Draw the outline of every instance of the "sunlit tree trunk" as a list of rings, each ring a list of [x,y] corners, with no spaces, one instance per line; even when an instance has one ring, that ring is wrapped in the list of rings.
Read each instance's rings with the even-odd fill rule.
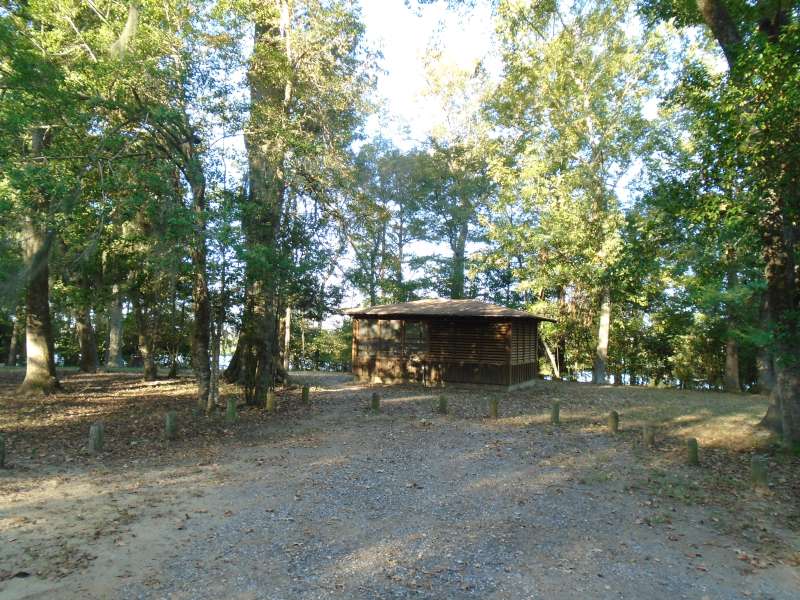
[[[120,288],[118,284],[112,285],[112,295],[108,310],[108,341],[105,364],[109,368],[118,367],[122,366],[121,350],[122,346],[123,324],[122,299],[120,292]]]
[[[291,307],[287,306],[285,311],[284,328],[284,344],[283,367],[287,375],[290,367],[290,355],[291,333]]]
[[[611,308],[610,291],[607,289],[603,291],[600,310],[597,343],[593,369],[593,383],[598,384],[604,384],[606,381],[606,375],[611,314]]]
[[[52,238],[44,226],[29,216],[24,221],[22,230],[23,242],[23,252],[26,276],[26,374],[20,389],[24,392],[51,392],[60,388],[55,367],[55,356],[49,302],[49,257]],[[45,132],[43,128],[34,128],[31,137],[31,154],[37,158],[43,154]],[[47,203],[46,197],[40,201],[40,212],[46,215]]]

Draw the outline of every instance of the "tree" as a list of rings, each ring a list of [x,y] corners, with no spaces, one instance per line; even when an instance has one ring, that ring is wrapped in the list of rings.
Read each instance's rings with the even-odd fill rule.
[[[666,1],[642,2],[641,11],[653,20],[673,19],[681,26],[702,25],[718,44],[728,66],[727,73],[716,75],[699,66],[691,72],[694,93],[684,96],[688,104],[717,134],[717,151],[706,163],[739,174],[741,190],[733,200],[759,235],[766,285],[766,302],[775,355],[776,382],[772,395],[786,443],[795,445],[800,443],[800,291],[796,273],[800,170],[798,136],[800,124],[800,88],[797,84],[798,56],[796,50],[800,41],[797,8],[791,3],[759,2],[753,5],[735,0],[698,0],[696,5]]]
[[[341,187],[348,164],[349,146],[363,114],[363,92],[370,83],[369,73],[365,69],[367,56],[361,45],[362,28],[357,12],[348,2],[334,2],[281,0],[276,2],[243,7],[254,26],[254,50],[248,66],[248,85],[250,93],[250,114],[245,133],[248,167],[248,192],[242,212],[245,237],[246,295],[240,343],[246,400],[252,404],[262,403],[274,377],[274,354],[277,348],[278,299],[275,292],[281,288],[279,241],[287,192],[303,188],[323,199]]]
[[[586,327],[591,323],[596,330],[592,365],[594,382],[605,382],[612,309],[615,292],[615,269],[620,257],[623,218],[616,186],[642,151],[648,124],[642,113],[643,103],[653,91],[658,46],[654,38],[632,36],[627,27],[633,17],[628,2],[609,1],[572,5],[567,10],[551,4],[499,2],[497,8],[505,74],[490,104],[492,119],[506,130],[505,160],[496,162],[494,172],[503,193],[493,211],[503,217],[489,224],[489,237],[509,253],[525,255],[515,274],[523,286],[539,298],[554,297],[562,308],[558,317],[565,327]]]

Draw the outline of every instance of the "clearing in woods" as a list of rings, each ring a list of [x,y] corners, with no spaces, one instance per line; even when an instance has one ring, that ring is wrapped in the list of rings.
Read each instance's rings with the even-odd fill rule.
[[[13,395],[21,373],[5,369],[0,407],[0,430],[6,435],[8,468],[0,476],[0,598],[753,598],[796,599],[799,589],[800,459],[777,453],[770,455],[771,490],[761,494],[750,489],[749,468],[752,452],[766,449],[771,440],[754,427],[767,406],[764,397],[543,382],[528,390],[506,393],[469,388],[430,389],[406,386],[363,386],[341,375],[305,374],[294,379],[312,384],[311,405],[302,405],[299,388],[280,391],[277,414],[241,406],[238,421],[193,416],[193,385],[189,378],[143,384],[135,373],[66,376],[64,394],[30,401]],[[89,425],[97,420],[106,423],[104,452],[94,456],[86,451]],[[658,424],[656,449],[643,448],[640,429],[647,420]],[[701,467],[685,465],[685,440],[699,439]],[[164,440],[163,425],[167,410],[177,410],[177,440]],[[620,434],[608,433],[607,416],[612,409],[620,413]],[[561,425],[550,425],[550,406],[559,400]],[[374,391],[381,395],[380,413],[369,410]],[[491,398],[498,399],[498,419],[489,418]],[[447,414],[439,414],[441,392],[447,396]]]

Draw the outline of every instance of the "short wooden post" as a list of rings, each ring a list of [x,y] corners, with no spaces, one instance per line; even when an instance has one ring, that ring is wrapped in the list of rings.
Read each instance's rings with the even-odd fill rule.
[[[643,445],[648,448],[655,448],[655,426],[651,423],[647,423],[643,425],[642,436]]]
[[[265,408],[268,413],[274,413],[276,409],[276,402],[275,393],[273,389],[268,389],[266,393],[266,397]]]
[[[751,480],[753,487],[759,490],[765,490],[769,489],[768,462],[767,457],[762,455],[753,455],[751,459]]]
[[[170,411],[166,413],[165,420],[165,438],[168,440],[175,440],[177,437],[177,413],[174,411]]]
[[[441,414],[448,414],[448,403],[447,399],[444,395],[440,395],[438,401],[438,412]]]
[[[236,400],[235,398],[229,398],[227,401],[226,418],[226,422],[231,423],[237,421],[238,417],[237,409]]]
[[[496,396],[490,399],[490,417],[497,420],[499,413],[499,400]]]
[[[553,401],[551,408],[551,413],[550,418],[551,424],[556,425],[560,424],[560,401]]]
[[[302,396],[301,396],[303,405],[304,404],[309,404],[310,402],[310,388],[307,384],[302,387]]]
[[[617,411],[611,411],[608,417],[608,423],[609,431],[613,434],[617,434],[619,431],[619,415]]]
[[[380,412],[380,402],[381,398],[378,392],[373,392],[371,398],[371,410],[375,412]]]
[[[104,440],[104,428],[102,423],[95,423],[90,426],[88,448],[90,453],[95,454],[99,453],[103,450]]]
[[[5,441],[5,437],[0,433],[0,469],[5,467],[6,447]]]
[[[689,465],[693,466],[697,466],[700,464],[699,457],[699,445],[697,439],[693,438],[689,438],[687,441],[687,461]]]

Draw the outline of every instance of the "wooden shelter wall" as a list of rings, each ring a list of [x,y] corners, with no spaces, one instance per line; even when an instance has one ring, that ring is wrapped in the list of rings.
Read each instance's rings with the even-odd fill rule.
[[[538,321],[518,321],[513,323],[511,341],[511,358],[510,381],[512,385],[531,380],[538,376]]]
[[[356,378],[363,381],[390,383],[409,381],[432,383],[450,382],[508,385],[529,380],[536,376],[536,322],[509,323],[482,319],[354,319],[353,332],[353,373]]]

